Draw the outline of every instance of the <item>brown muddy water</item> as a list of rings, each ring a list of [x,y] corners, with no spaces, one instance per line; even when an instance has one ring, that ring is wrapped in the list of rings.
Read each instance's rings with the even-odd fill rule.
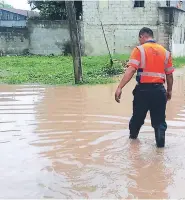
[[[184,92],[185,81],[184,70],[180,75],[176,77],[174,84],[173,99],[168,103],[167,110],[167,119],[168,127],[166,139],[166,147],[163,149],[157,149],[155,145],[154,132],[150,125],[150,118],[148,116],[137,141],[130,141],[128,138],[128,123],[132,113],[132,91],[135,84],[135,80],[131,81],[123,91],[121,104],[117,104],[114,100],[114,94],[117,84],[96,86],[68,87],[16,86],[0,86],[0,150],[1,154],[0,175],[0,198],[63,198],[67,199],[82,198],[138,198],[142,199],[147,198],[185,198],[185,99]]]

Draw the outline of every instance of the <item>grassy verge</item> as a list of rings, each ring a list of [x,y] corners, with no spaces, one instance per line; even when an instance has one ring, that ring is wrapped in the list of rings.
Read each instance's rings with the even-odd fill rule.
[[[13,84],[26,84],[30,83],[37,84],[49,84],[51,85],[74,84],[74,76],[72,59],[71,57],[55,56],[54,57],[44,56],[14,56],[10,57],[0,57],[0,83]],[[82,58],[84,84],[100,84],[111,83],[115,81],[114,76],[123,73],[123,68],[120,62],[115,62],[112,68],[109,64],[109,56],[96,56],[92,57],[88,56]],[[181,58],[175,58],[174,63],[175,67],[185,66],[185,57]],[[128,55],[115,55],[114,59],[125,61],[128,59]]]
[[[174,58],[173,61],[174,67],[177,68],[184,67],[185,65],[185,57],[176,57],[178,58]]]
[[[0,83],[15,84],[31,83],[38,84],[47,84],[56,85],[61,84],[74,84],[74,80],[73,63],[71,57],[57,56],[14,56],[10,57],[0,57]],[[111,75],[116,75],[123,72],[123,68],[120,63],[115,63],[112,69],[109,66],[109,56],[100,56],[92,57],[88,56],[82,58],[83,70],[83,78],[85,84],[95,84],[110,83],[114,81]],[[121,55],[123,56],[116,55],[118,56],[114,56],[114,59],[127,60],[128,56]]]

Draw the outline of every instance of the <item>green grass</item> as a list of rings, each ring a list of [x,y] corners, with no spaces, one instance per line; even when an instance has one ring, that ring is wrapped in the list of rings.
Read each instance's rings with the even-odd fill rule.
[[[173,61],[174,67],[177,68],[184,67],[185,65],[185,57],[176,57],[178,58],[174,58]]]
[[[49,84],[53,85],[64,84],[74,84],[74,80],[73,63],[71,57],[59,56],[12,56],[10,57],[0,57],[0,83],[13,84],[22,84],[26,83],[43,84]],[[113,82],[113,78],[110,75],[108,68],[109,60],[109,56],[100,56],[92,57],[88,56],[82,58],[84,84],[98,84],[109,83]],[[119,64],[114,64],[115,73],[123,73],[123,67]],[[114,60],[115,59],[127,60],[128,56],[121,55],[123,56],[114,56]],[[115,75],[113,70],[113,75]]]
[[[0,57],[0,83],[13,84],[46,84],[51,85],[74,84],[74,76],[72,59],[71,57],[57,56],[13,56],[11,57]],[[109,62],[109,56],[96,56],[92,57],[88,56],[86,57],[82,57],[83,73],[84,84],[101,84],[112,83],[116,80],[112,76],[123,73],[123,68],[121,64],[116,62],[114,63],[113,67],[110,67]],[[185,66],[185,57],[181,58],[174,58],[174,67],[180,67]],[[128,59],[128,55],[117,55],[112,58],[124,61]]]

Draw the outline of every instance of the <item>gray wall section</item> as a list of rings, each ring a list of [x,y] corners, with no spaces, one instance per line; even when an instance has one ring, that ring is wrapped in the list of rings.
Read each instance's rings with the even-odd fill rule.
[[[172,35],[171,28],[172,20],[171,22],[172,18],[169,16],[172,16],[172,14],[170,10],[165,7],[161,7],[160,9],[159,7],[159,11],[158,28],[158,42],[162,45],[167,49],[171,51],[171,39]]]
[[[62,53],[62,49],[63,45],[65,42],[70,40],[70,38],[68,26],[67,21],[40,21],[29,21],[28,25],[30,37],[30,45],[29,49],[31,54],[48,55],[52,54],[57,55],[61,55]]]
[[[27,28],[4,27],[0,27],[0,50],[1,54],[6,55],[8,54],[17,55],[23,54],[29,51],[30,54],[43,55],[52,55],[50,54],[58,55],[62,55],[63,53],[63,47],[65,42],[70,41],[70,36],[68,26],[68,22],[66,21],[35,21],[29,20],[27,24]],[[82,52],[84,47],[83,42],[83,32],[81,35],[81,27],[83,30],[83,27],[80,22],[78,22],[81,42]]]
[[[159,27],[158,32],[159,38],[159,42],[164,45],[167,49],[171,51],[173,56],[176,57],[181,56],[185,56],[185,11],[180,10],[176,8],[166,8],[164,7],[159,9]]]
[[[63,48],[65,43],[70,41],[70,35],[68,21],[62,20],[64,21],[35,21],[29,20],[27,25],[29,30],[30,40],[29,52],[32,54],[43,55],[48,55],[52,54],[57,55],[62,55],[63,53]],[[79,34],[80,38],[82,53],[83,55],[84,48],[83,37],[84,39],[83,30],[83,24],[81,21],[77,21],[79,30]]]
[[[16,28],[0,27],[0,54],[3,55],[11,54],[12,55],[19,55],[23,54],[28,51],[29,45],[29,38],[28,29],[26,28]]]
[[[185,13],[184,11],[180,11],[176,9],[174,9],[173,14],[174,18],[174,22],[172,26],[172,41],[171,39],[172,47],[172,52],[174,57],[181,56],[185,56]]]

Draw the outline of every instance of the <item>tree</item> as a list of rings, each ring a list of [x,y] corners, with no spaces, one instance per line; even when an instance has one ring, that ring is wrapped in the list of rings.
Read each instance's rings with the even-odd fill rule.
[[[0,7],[3,8],[13,8],[13,6],[4,2],[4,0],[1,0],[0,3]]]
[[[75,12],[74,1],[70,0],[67,0],[66,3],[66,8],[69,25],[70,34],[71,40],[72,53],[73,59],[74,72],[75,78],[75,84],[82,83],[83,81],[82,73],[81,58],[80,40],[79,35],[78,25],[76,19]]]
[[[81,48],[79,34],[78,25],[76,20],[80,18],[79,17],[82,12],[82,2],[80,1],[75,1],[75,2],[70,0],[64,1],[46,1],[48,0],[42,1],[35,1],[29,0],[29,3],[32,9],[32,10],[36,9],[40,10],[40,14],[41,18],[42,18],[50,20],[67,20],[68,18],[69,24],[70,35],[71,41],[71,47],[73,59],[74,72],[75,78],[75,83],[77,84],[83,82],[82,72],[81,59]]]
[[[66,19],[65,2],[63,1],[29,1],[30,4],[32,9],[33,10],[37,8],[39,11],[40,9],[40,16],[45,19],[54,20],[64,20]]]
[[[28,1],[32,9],[32,10],[37,9],[41,12],[40,13],[41,18],[49,20],[65,20],[67,19],[67,15],[66,10],[65,1],[46,1],[48,0],[42,1],[36,1],[30,0]],[[76,18],[78,19],[82,12],[82,2],[80,1],[75,1],[74,4],[75,4],[76,12]]]

